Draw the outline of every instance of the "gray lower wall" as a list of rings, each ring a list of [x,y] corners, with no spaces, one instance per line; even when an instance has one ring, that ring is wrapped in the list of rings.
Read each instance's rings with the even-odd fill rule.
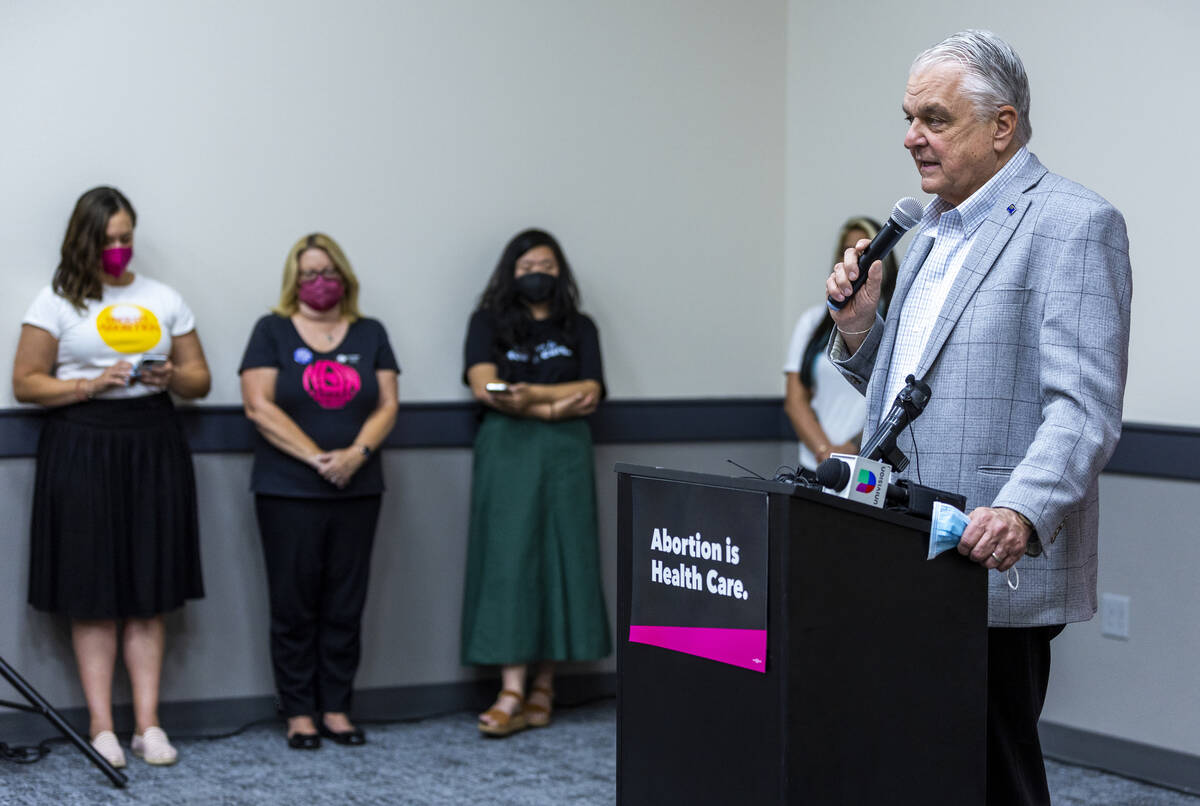
[[[1102,477],[1101,591],[1125,594],[1132,598],[1131,639],[1121,642],[1101,636],[1099,620],[1072,626],[1055,642],[1051,684],[1043,719],[1045,748],[1049,755],[1184,789],[1200,789],[1200,694],[1195,672],[1200,666],[1200,590],[1193,570],[1200,566],[1200,535],[1193,513],[1200,510],[1200,483],[1109,473]],[[364,620],[364,654],[358,678],[359,705],[381,715],[462,706],[493,688],[493,672],[458,665],[458,633],[471,457],[467,447],[390,450],[383,453],[389,485],[373,558],[371,588]],[[169,635],[162,694],[168,728],[222,729],[269,714],[272,689],[268,654],[265,576],[248,487],[250,456],[242,453],[200,453],[195,456],[207,597],[168,616]],[[34,468],[33,458],[0,459],[0,504],[6,516],[0,524],[0,602],[8,615],[0,621],[0,654],[55,704],[79,720],[83,705],[65,621],[34,611],[25,604],[29,514]],[[794,460],[794,443],[758,440],[741,442],[601,444],[596,447],[602,558],[611,617],[615,593],[616,486],[612,466],[618,461],[739,476],[724,460],[729,457],[765,475]],[[0,741],[25,741],[50,735],[50,727],[29,716],[0,713]],[[613,658],[567,669],[582,693],[611,690]],[[128,703],[128,685],[119,669],[114,701]]]
[[[459,665],[458,648],[471,464],[469,448],[386,450],[383,455],[388,486],[374,549],[369,596],[364,617],[363,655],[356,683],[360,691],[467,683],[492,673]],[[221,701],[227,711],[230,701],[273,696],[268,650],[268,607],[264,568],[248,486],[251,458],[248,454],[201,454],[195,456],[206,596],[167,616],[168,640],[161,694],[163,702]],[[0,604],[7,616],[0,620],[0,655],[58,709],[83,707],[66,620],[35,611],[26,604],[29,518],[34,459],[0,459],[0,506],[7,515],[0,524]],[[616,479],[611,467],[619,461],[728,474],[727,456],[764,473],[774,473],[784,452],[776,442],[749,443],[600,445],[596,449],[602,561],[611,619],[616,587]],[[602,662],[576,665],[563,671],[581,676],[615,672],[615,657]],[[130,702],[124,672],[119,668],[113,698],[117,704]],[[0,713],[0,724],[28,726],[30,720]],[[247,708],[247,719],[261,717],[261,703]],[[7,685],[0,684],[0,699],[6,698]]]

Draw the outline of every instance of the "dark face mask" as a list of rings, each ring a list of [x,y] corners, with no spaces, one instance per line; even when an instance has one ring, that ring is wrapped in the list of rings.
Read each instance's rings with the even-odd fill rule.
[[[515,287],[520,298],[526,302],[533,304],[541,303],[549,299],[555,292],[558,278],[553,275],[542,272],[530,272],[515,279]]]

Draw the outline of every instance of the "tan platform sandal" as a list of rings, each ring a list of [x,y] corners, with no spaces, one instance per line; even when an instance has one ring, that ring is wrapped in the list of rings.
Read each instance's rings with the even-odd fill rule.
[[[545,694],[548,704],[544,706],[536,703],[528,702],[524,704],[524,710],[529,727],[539,728],[547,726],[551,720],[552,707],[554,694],[552,689],[546,686],[534,685],[530,691]]]
[[[480,732],[487,736],[496,737],[505,737],[529,727],[524,711],[524,698],[520,693],[506,689],[501,691],[496,701],[505,696],[511,696],[517,700],[517,708],[511,715],[498,707],[494,706],[482,714],[477,726]],[[484,721],[484,717],[491,718],[491,722]]]

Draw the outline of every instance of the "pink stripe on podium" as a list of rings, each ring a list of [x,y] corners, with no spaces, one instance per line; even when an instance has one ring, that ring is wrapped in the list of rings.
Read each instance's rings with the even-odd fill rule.
[[[765,673],[766,659],[767,631],[761,630],[630,625],[629,641],[657,646]]]

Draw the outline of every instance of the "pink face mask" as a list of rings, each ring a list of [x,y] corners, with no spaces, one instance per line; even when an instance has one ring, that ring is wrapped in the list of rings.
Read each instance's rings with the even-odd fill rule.
[[[102,252],[102,265],[103,271],[114,278],[119,278],[124,272],[132,257],[133,251],[131,246],[105,248]]]
[[[298,292],[298,299],[316,311],[326,311],[339,303],[343,298],[345,291],[343,284],[339,279],[318,276],[300,285]]]

